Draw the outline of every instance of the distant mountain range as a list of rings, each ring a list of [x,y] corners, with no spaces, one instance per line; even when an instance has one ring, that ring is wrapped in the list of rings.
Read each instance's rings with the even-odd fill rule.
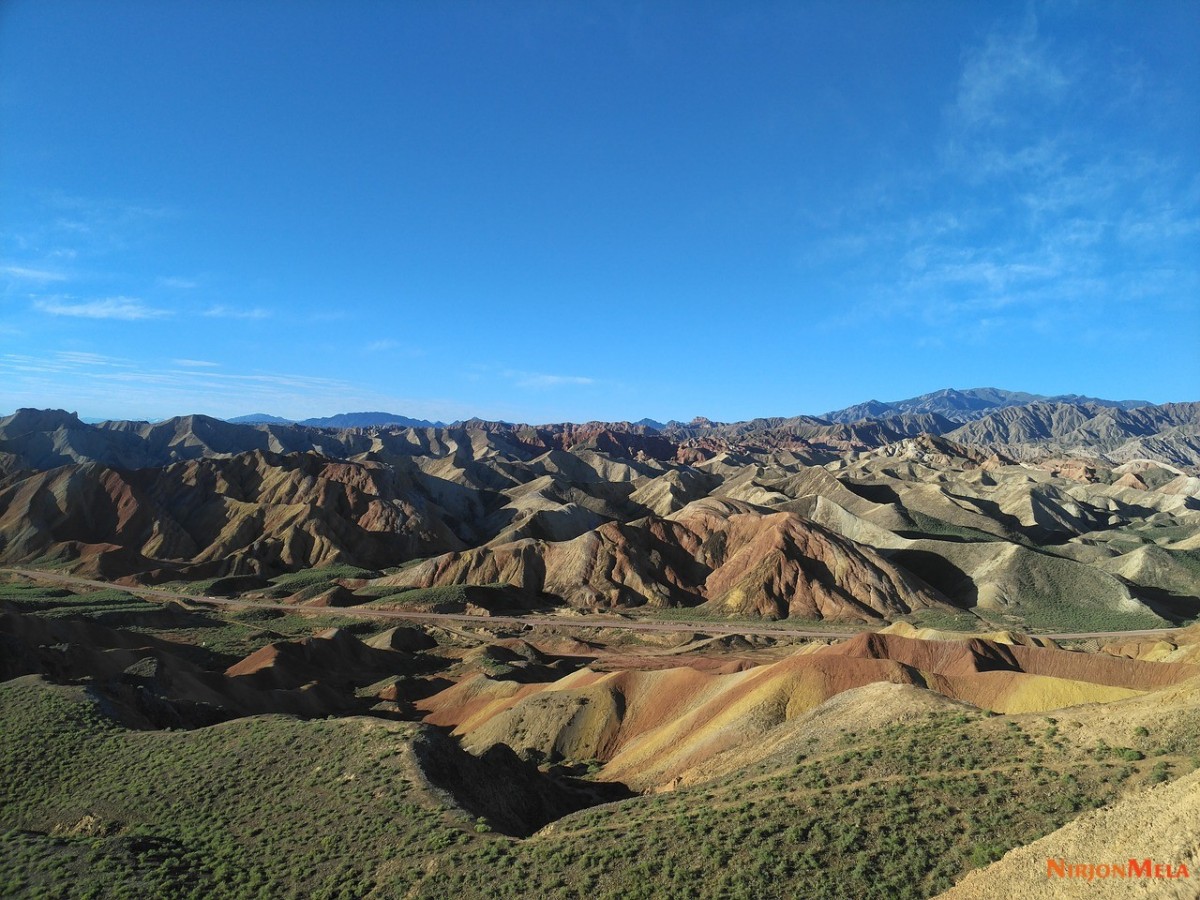
[[[1030,404],[1038,401],[1079,405],[1087,404],[1126,410],[1154,404],[1144,400],[1108,400],[1080,395],[1063,395],[1049,396],[984,387],[964,390],[944,389],[904,400],[885,402],[873,400],[825,413],[820,417],[830,422],[851,423],[866,420],[875,420],[899,414],[936,414],[958,423],[973,421],[999,409]]]
[[[890,404],[872,401],[824,415],[762,418],[726,424],[699,417],[689,422],[596,422],[531,425],[473,419],[446,425],[384,412],[359,412],[295,422],[261,413],[230,422],[196,414],[156,422],[107,421],[91,425],[62,410],[22,409],[0,421],[0,475],[22,469],[46,469],[66,464],[91,462],[132,469],[166,465],[183,460],[259,451],[278,453],[316,452],[335,459],[384,450],[405,455],[448,440],[450,432],[483,432],[495,441],[522,448],[519,453],[588,449],[625,459],[653,459],[694,465],[718,455],[784,451],[818,465],[927,434],[1012,460],[1033,461],[1055,458],[1087,459],[1108,467],[1141,458],[1184,469],[1200,470],[1200,403],[1150,404],[1075,396],[1029,400],[1033,395],[987,388],[962,391],[949,389]]]
[[[404,427],[445,427],[445,423],[413,418],[402,415],[384,412],[354,412],[337,414],[332,416],[311,418],[297,421],[263,413],[255,413],[226,420],[234,424],[295,424],[308,427],[333,428],[337,429],[396,425]]]
[[[225,420],[234,424],[297,424],[297,421],[264,413],[254,413]]]
[[[886,401],[871,400],[815,416],[763,419],[737,425],[769,423],[774,427],[788,423],[843,424],[894,419],[903,416],[938,416],[950,423],[950,427],[939,428],[937,419],[924,419],[920,425],[934,423],[935,427],[919,428],[936,433],[944,433],[959,425],[980,419],[998,410],[1041,402],[1091,406],[1125,410],[1154,405],[1147,400],[1112,400],[1072,394],[1050,396],[985,387],[960,390],[949,388],[902,400]],[[331,416],[294,420],[260,412],[225,420],[234,424],[270,424],[342,429],[394,426],[407,427],[447,427],[445,422],[413,418],[400,414],[378,411],[335,414]],[[665,423],[649,418],[644,418],[630,424],[666,433],[720,426],[701,415],[689,422],[672,421]],[[481,423],[486,420],[474,418],[449,424],[454,425]],[[915,433],[907,426],[900,429],[906,433]]]

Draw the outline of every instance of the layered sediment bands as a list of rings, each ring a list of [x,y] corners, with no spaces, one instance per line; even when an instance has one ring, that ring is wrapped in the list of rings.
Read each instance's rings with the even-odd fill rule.
[[[529,540],[443,555],[381,581],[390,586],[413,587],[504,582],[528,592],[550,594],[576,606],[694,606],[705,604],[722,613],[872,621],[918,609],[949,606],[937,593],[870,550],[793,513],[766,513],[745,503],[707,499],[693,503],[667,518],[652,517],[628,524],[609,523],[572,541],[553,543]]]
[[[1150,662],[1117,659],[1109,656],[977,639],[950,641],[927,641],[886,634],[865,633],[822,650],[824,655],[894,660],[922,671],[951,676],[1006,671],[1082,681],[1139,690],[1151,690],[1171,685],[1200,674],[1200,668],[1186,665],[1162,666]]]
[[[518,685],[490,681],[482,676],[469,679],[419,703],[430,723],[453,726],[474,753],[500,742],[533,757],[605,760],[603,775],[642,789],[662,784],[724,752],[753,744],[759,736],[844,690],[873,682],[916,683],[915,673],[889,661],[833,659],[814,654],[730,675],[709,675],[690,668],[604,673],[584,669],[549,685]]]
[[[1153,662],[1179,662],[1200,665],[1200,623],[1157,638],[1141,638],[1133,640],[1124,640],[1102,646],[1102,652],[1118,657]]]
[[[735,748],[742,755],[761,736],[845,691],[876,683],[914,685],[972,705],[1004,712],[1043,711],[1088,703],[1124,699],[1183,683],[1200,675],[1200,666],[1145,662],[984,640],[928,641],[874,633],[862,636],[734,674],[710,674],[690,668],[602,673],[585,668],[549,684],[519,684],[475,675],[417,704],[429,723],[452,727],[476,753],[500,742],[534,757],[605,760],[604,776],[642,788],[660,785]]]
[[[889,659],[921,673],[928,688],[973,705],[1007,713],[1030,712],[1126,698],[1181,683],[1200,674],[1200,667],[1185,664],[1161,665],[1150,662],[1117,659],[1101,654],[1091,654],[973,639],[968,641],[921,641],[890,635],[864,634],[822,652],[827,655],[843,655],[853,658]]]
[[[462,546],[444,522],[442,509],[424,498],[408,478],[381,464],[335,461],[309,454],[279,455],[255,452],[224,459],[208,459],[155,469],[121,471],[90,463],[31,474],[0,491],[0,562],[15,562],[48,557],[71,562],[74,572],[114,577],[137,573],[189,576],[248,574],[338,563],[375,567]]]

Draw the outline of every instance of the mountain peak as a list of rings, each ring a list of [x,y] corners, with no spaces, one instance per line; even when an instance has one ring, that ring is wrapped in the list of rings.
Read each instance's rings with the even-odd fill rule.
[[[259,412],[228,419],[227,421],[232,424],[294,424],[294,420]]]
[[[0,419],[0,423],[8,433],[13,435],[35,431],[54,431],[60,428],[69,428],[86,427],[75,412],[58,409],[19,408],[11,415]]]
[[[298,424],[311,427],[332,428],[352,428],[394,425],[405,427],[441,427],[443,423],[408,417],[403,415],[379,411],[341,413],[327,417],[319,417],[302,420]]]

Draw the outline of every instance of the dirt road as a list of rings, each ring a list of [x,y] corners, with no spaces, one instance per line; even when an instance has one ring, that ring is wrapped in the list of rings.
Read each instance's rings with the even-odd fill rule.
[[[221,598],[140,587],[132,587],[37,570],[7,567],[0,570],[47,582],[100,589],[117,589],[148,599],[184,601],[232,609],[262,609],[293,613],[319,613],[350,618],[381,619],[417,622],[467,622],[482,625],[507,625],[541,627],[612,629],[646,632],[688,632],[718,635],[731,634],[777,637],[827,638],[842,639],[872,629],[865,626],[847,631],[758,626],[751,624],[728,624],[705,621],[634,621],[619,615],[588,616],[570,615],[498,615],[486,616],[450,613],[436,613],[364,606],[340,607],[316,610],[286,604]],[[1129,631],[1045,634],[1037,636],[1058,640],[1152,637],[1171,634],[1176,628]]]

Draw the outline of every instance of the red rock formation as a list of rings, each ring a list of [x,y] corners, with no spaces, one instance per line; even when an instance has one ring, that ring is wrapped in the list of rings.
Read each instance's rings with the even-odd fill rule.
[[[669,605],[707,605],[718,613],[872,621],[946,603],[939,595],[874,552],[793,513],[765,514],[746,504],[705,499],[668,518],[651,517],[631,524],[608,523],[571,541],[556,543],[528,540],[444,555],[388,578],[385,584],[412,587],[503,582],[532,594],[549,593],[577,606]]]

